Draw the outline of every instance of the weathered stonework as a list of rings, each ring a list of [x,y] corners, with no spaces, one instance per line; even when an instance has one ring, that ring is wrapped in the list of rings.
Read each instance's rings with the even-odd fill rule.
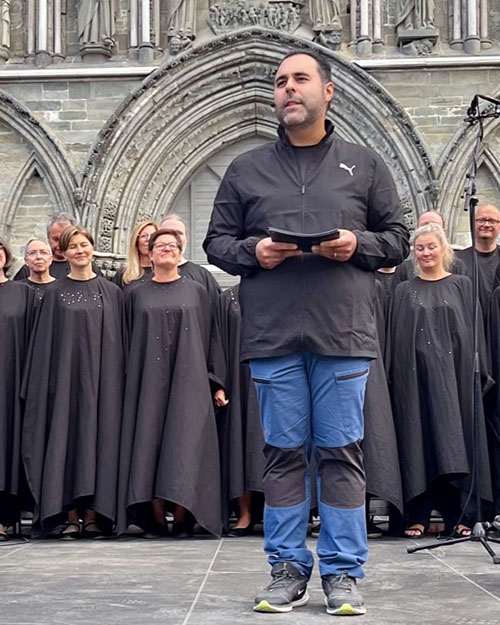
[[[435,205],[446,214],[454,243],[466,244],[468,227],[461,200],[476,130],[464,124],[465,113],[475,93],[500,94],[500,9],[489,0],[489,22],[479,24],[476,40],[470,38],[464,22],[460,32],[451,30],[452,2],[435,3],[434,27],[439,35],[429,57],[409,58],[398,45],[395,1],[339,0],[338,51],[315,35],[308,2],[274,2],[275,10],[267,13],[251,0],[225,4],[242,8],[231,23],[214,29],[215,2],[197,1],[195,38],[185,52],[169,55],[169,3],[148,0],[151,21],[149,66],[140,67],[141,29],[134,31],[138,38],[133,47],[131,36],[132,7],[143,8],[142,0],[115,0],[115,44],[109,61],[91,66],[81,60],[75,0],[65,0],[65,11],[56,22],[57,0],[48,0],[47,67],[39,67],[29,51],[28,7],[38,2],[11,0],[9,61],[0,66],[0,161],[4,163],[0,180],[0,231],[8,235],[18,254],[28,234],[43,233],[46,216],[59,209],[72,213],[96,233],[99,253],[110,272],[123,255],[131,225],[144,217],[159,218],[176,204],[198,172],[226,146],[237,144],[257,136],[265,140],[275,137],[276,122],[272,106],[272,79],[278,60],[291,47],[320,50],[330,59],[336,91],[331,117],[341,137],[373,148],[383,157],[393,173],[410,226],[419,212]],[[477,183],[479,199],[500,204],[500,132],[497,119],[486,122]],[[300,13],[300,22],[283,21],[293,5]],[[471,40],[480,44],[476,57],[458,56],[472,46]],[[207,214],[197,215],[194,195],[192,221],[206,222]],[[60,53],[54,27],[60,22]]]

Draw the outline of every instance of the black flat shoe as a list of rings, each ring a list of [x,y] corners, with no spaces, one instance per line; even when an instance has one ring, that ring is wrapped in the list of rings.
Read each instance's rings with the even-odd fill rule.
[[[187,523],[183,521],[184,522],[173,522],[173,529],[172,534],[174,538],[182,539],[191,538],[193,537],[193,529],[192,525]]]
[[[90,539],[97,539],[103,537],[104,535],[103,531],[98,527],[95,521],[90,521],[85,523],[83,527],[82,537]],[[93,526],[96,529],[88,529]]]
[[[235,527],[230,528],[227,533],[227,537],[235,537],[235,538],[247,536],[251,534],[253,530],[253,524],[251,523],[245,527],[241,528]]]
[[[2,532],[1,534],[0,532],[0,542],[6,542],[10,540],[10,536],[6,533]]]
[[[76,522],[66,522],[60,530],[57,535],[60,540],[74,540],[80,537],[80,524]],[[68,531],[70,528],[75,528]]]
[[[145,539],[149,540],[162,538],[171,536],[167,525],[164,525],[160,523],[156,523],[149,527],[148,526],[140,536]]]

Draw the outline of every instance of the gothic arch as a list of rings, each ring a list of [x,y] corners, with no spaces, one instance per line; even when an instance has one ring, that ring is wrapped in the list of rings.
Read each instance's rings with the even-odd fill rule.
[[[9,227],[15,216],[21,192],[16,186],[21,183],[20,175],[32,175],[35,168],[43,180],[48,191],[58,211],[70,212],[80,219],[74,197],[74,190],[77,186],[74,174],[62,147],[40,121],[34,117],[27,108],[5,92],[0,91],[0,120],[13,129],[26,141],[33,151],[17,178],[16,183],[11,190],[2,215],[0,215],[0,222]]]
[[[82,178],[85,208],[97,236],[99,249],[108,253],[124,253],[126,227],[145,215],[158,217],[168,211],[176,195],[208,156],[219,150],[221,146],[255,135],[275,136],[276,122],[272,107],[272,77],[280,57],[290,48],[317,49],[329,57],[336,86],[336,97],[331,115],[340,135],[349,140],[375,148],[383,157],[393,172],[409,223],[413,222],[415,214],[433,205],[435,184],[433,168],[423,141],[406,114],[387,91],[365,72],[334,53],[297,37],[263,30],[247,29],[235,34],[221,37],[170,60],[145,80],[141,87],[127,98],[100,133],[89,155]]]
[[[447,222],[450,239],[453,240],[457,229],[457,223],[464,205],[463,196],[467,181],[466,177],[470,169],[472,155],[477,136],[477,125],[472,126],[466,126],[457,131],[442,154],[436,166],[440,190],[440,210],[444,215]],[[500,191],[500,164],[495,152],[488,143],[496,138],[500,143],[500,119],[487,119],[484,124],[484,138],[479,151],[477,162],[478,170],[482,165],[488,170],[498,186]],[[492,97],[498,97],[499,93]],[[480,193],[480,189],[476,190]]]

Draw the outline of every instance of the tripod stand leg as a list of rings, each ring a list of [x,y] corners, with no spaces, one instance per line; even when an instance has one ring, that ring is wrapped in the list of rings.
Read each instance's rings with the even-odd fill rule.
[[[488,543],[487,539],[483,537],[479,537],[481,538],[478,538],[479,542],[481,543],[492,558],[494,564],[500,564],[500,556],[497,555],[493,550]]]
[[[471,537],[469,536],[465,537],[441,541],[439,541],[428,545],[411,546],[407,548],[407,553],[414,553],[418,551],[425,550],[425,549],[430,550],[437,548],[459,543],[464,542],[470,541]]]

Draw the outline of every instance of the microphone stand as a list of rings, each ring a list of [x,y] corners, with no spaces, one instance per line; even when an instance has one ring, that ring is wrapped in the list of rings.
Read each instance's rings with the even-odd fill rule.
[[[466,542],[477,542],[481,544],[491,557],[494,564],[500,564],[500,556],[498,556],[487,542],[500,543],[500,539],[492,538],[487,535],[485,525],[482,521],[480,452],[480,409],[482,398],[480,375],[479,344],[478,326],[482,321],[480,317],[479,288],[479,270],[475,245],[475,212],[478,200],[475,195],[476,191],[475,181],[478,167],[477,162],[479,151],[484,135],[484,120],[490,118],[500,118],[500,101],[490,97],[476,94],[473,99],[467,113],[467,117],[464,121],[472,126],[477,123],[478,130],[473,152],[470,170],[467,176],[467,183],[465,191],[465,204],[464,209],[469,212],[469,221],[473,248],[475,252],[473,258],[473,324],[474,328],[473,339],[474,358],[473,409],[473,451],[470,494],[475,491],[475,514],[476,520],[470,536],[451,539],[429,545],[411,546],[406,549],[409,554],[425,549],[433,549],[454,544]],[[490,105],[481,111],[480,106],[480,100],[488,101]]]

